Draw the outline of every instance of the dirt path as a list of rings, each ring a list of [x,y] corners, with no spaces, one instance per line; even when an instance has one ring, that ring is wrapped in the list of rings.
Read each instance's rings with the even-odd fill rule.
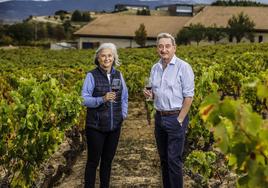
[[[160,173],[159,160],[155,145],[155,142],[153,132],[153,126],[148,126],[145,113],[144,104],[134,102],[129,104],[129,114],[127,120],[124,122],[122,130],[119,144],[115,158],[113,162],[112,172],[111,179],[111,187],[160,187]],[[56,186],[58,188],[79,188],[83,187],[84,170],[86,161],[86,151],[84,151],[75,164],[71,175],[63,179],[60,185]]]

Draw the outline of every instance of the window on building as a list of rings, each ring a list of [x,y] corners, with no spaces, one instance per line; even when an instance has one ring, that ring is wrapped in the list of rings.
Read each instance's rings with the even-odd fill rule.
[[[233,42],[233,36],[229,36],[228,40],[229,38],[229,42]]]
[[[263,42],[263,36],[261,34],[258,38],[258,42],[260,43]]]
[[[101,44],[98,42],[82,42],[82,49],[89,49],[96,48]]]

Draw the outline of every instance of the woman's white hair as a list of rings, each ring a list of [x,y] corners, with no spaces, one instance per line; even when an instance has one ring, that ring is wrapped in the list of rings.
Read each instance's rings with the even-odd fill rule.
[[[113,67],[115,65],[120,66],[120,64],[121,64],[118,56],[117,49],[115,45],[116,44],[110,43],[102,43],[98,48],[95,53],[94,60],[95,64],[98,65],[99,65],[98,58],[99,53],[104,49],[111,49],[114,57]]]

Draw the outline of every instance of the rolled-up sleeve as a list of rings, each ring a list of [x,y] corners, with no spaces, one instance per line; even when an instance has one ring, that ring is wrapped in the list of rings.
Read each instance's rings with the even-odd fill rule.
[[[194,95],[194,86],[195,88],[194,81],[194,74],[192,69],[190,65],[188,64],[184,64],[182,71],[182,91],[183,97],[193,97]]]
[[[95,86],[94,79],[93,75],[90,73],[88,73],[85,79],[83,84],[82,91],[83,105],[87,107],[93,107],[91,108],[97,107],[103,103],[104,102],[102,97],[94,97],[92,96],[93,92]]]
[[[122,114],[124,120],[127,116],[128,112],[128,90],[126,84],[122,75],[121,73],[122,87],[123,87],[122,90],[121,102],[122,104]]]

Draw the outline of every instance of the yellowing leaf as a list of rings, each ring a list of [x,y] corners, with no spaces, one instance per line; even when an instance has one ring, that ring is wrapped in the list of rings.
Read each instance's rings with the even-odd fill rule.
[[[213,106],[215,105],[210,104],[210,105],[203,107],[200,108],[200,113],[203,120],[206,121],[210,114],[213,110]]]

